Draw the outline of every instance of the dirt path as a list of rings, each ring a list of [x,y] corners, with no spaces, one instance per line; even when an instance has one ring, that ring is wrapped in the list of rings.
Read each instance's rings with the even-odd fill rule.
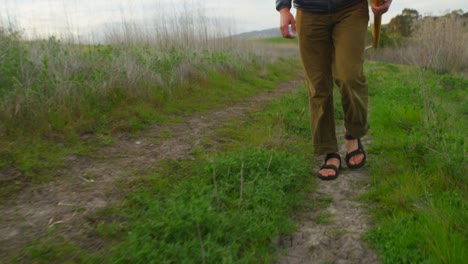
[[[277,89],[269,93],[257,95],[249,101],[228,106],[223,109],[189,117],[180,124],[154,127],[144,132],[136,139],[124,134],[117,136],[112,144],[101,149],[92,156],[70,156],[65,159],[69,166],[60,172],[56,180],[46,184],[25,189],[0,206],[0,260],[7,260],[10,254],[32,240],[44,236],[51,227],[58,227],[65,238],[72,238],[81,242],[88,248],[99,248],[101,242],[87,233],[91,228],[91,224],[87,217],[100,208],[111,206],[122,199],[123,193],[119,184],[130,181],[155,169],[159,160],[166,159],[183,159],[190,158],[192,150],[196,148],[206,149],[202,139],[213,134],[213,130],[228,120],[241,117],[248,111],[259,109],[265,103],[280,97],[297,88],[304,78],[300,78],[284,83]],[[317,210],[317,206],[305,208],[297,220],[300,225],[298,232],[290,237],[281,239],[281,244],[290,249],[287,254],[281,259],[280,263],[378,263],[377,258],[361,243],[360,236],[368,227],[368,218],[359,202],[353,201],[354,197],[365,190],[366,171],[353,172],[344,171],[338,181],[328,182],[320,182],[317,191],[311,195],[310,200],[314,201],[329,197],[332,201],[329,207]],[[331,216],[332,224],[317,224],[317,219],[322,215]],[[92,136],[83,140],[95,140]],[[209,146],[210,150],[218,146]]]
[[[309,198],[311,204],[298,216],[296,221],[300,223],[297,232],[291,236],[281,238],[279,242],[288,252],[280,259],[279,264],[317,263],[322,264],[332,263],[339,264],[349,263],[358,264],[367,264],[380,263],[376,255],[366,246],[361,237],[364,232],[369,229],[369,217],[366,213],[365,205],[356,200],[358,196],[366,191],[368,179],[367,170],[365,168],[358,170],[343,169],[338,179],[334,181],[319,181],[317,189]],[[343,148],[340,153],[343,158],[346,152]],[[364,138],[363,143],[369,143],[368,139]],[[343,159],[344,168],[346,166]],[[313,169],[317,171],[319,167]]]

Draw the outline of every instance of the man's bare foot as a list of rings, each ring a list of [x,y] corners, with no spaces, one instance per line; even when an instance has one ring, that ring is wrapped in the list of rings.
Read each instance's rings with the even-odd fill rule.
[[[320,168],[318,177],[324,180],[330,180],[335,179],[338,175],[341,165],[341,159],[338,153],[328,153],[325,159],[325,164]]]
[[[359,168],[363,166],[366,160],[366,156],[362,145],[360,141],[360,139],[352,137],[351,135],[347,134],[345,136],[345,145],[347,150],[346,161],[347,164],[349,168],[354,169]]]
[[[359,146],[358,145],[358,140],[356,139],[352,140],[345,140],[345,144],[347,152],[348,153],[358,150]],[[357,155],[350,157],[349,162],[351,165],[356,166],[356,165],[361,163],[364,158],[364,154],[357,154]]]

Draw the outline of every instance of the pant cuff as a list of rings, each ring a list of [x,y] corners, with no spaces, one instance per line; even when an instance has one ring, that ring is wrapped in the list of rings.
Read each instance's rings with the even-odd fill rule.
[[[368,126],[364,127],[364,128],[361,126],[346,126],[347,134],[349,134],[355,138],[360,138],[364,137],[367,133],[369,129]]]
[[[317,156],[325,155],[325,154],[338,152],[339,150],[336,142],[335,145],[336,146],[329,145],[323,146],[325,145],[314,145],[314,154]]]

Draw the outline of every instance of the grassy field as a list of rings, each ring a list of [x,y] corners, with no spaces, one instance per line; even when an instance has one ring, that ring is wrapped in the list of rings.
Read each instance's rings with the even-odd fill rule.
[[[466,102],[468,97],[466,75],[468,50],[466,45],[468,37],[465,24],[453,18],[444,18],[436,20],[425,20],[417,25],[412,38],[407,39],[399,45],[398,49],[385,49],[372,53],[370,57],[388,62],[409,64],[417,67],[409,67],[378,63],[369,64],[369,83],[376,83],[376,89],[371,90],[371,115],[373,143],[369,151],[374,155],[370,163],[373,187],[364,199],[376,205],[372,212],[376,227],[367,234],[367,241],[378,251],[383,263],[465,263],[468,256],[468,230],[465,225],[468,220],[467,207],[468,203],[467,136],[468,123],[466,117],[468,110]]]
[[[114,136],[119,133],[135,134],[156,124],[180,122],[193,113],[203,113],[275,88],[283,81],[295,76],[300,69],[299,60],[220,45],[212,49],[185,50],[181,49],[158,50],[146,45],[113,44],[92,46],[64,43],[54,38],[42,41],[24,41],[16,33],[0,31],[0,45],[5,55],[0,57],[0,171],[11,173],[15,177],[0,181],[1,200],[11,197],[25,186],[52,181],[64,165],[63,158],[70,154],[88,155],[103,146],[112,145]],[[220,127],[213,136],[205,140],[219,142],[223,146],[213,152],[195,151],[193,160],[164,160],[159,162],[158,169],[139,177],[131,183],[132,188],[121,186],[126,195],[120,204],[88,216],[91,228],[86,235],[102,242],[95,248],[68,237],[59,225],[17,252],[11,262],[58,263],[145,263],[158,258],[161,262],[240,263],[272,262],[280,252],[274,241],[279,236],[293,232],[295,228],[290,216],[304,203],[306,192],[313,190],[315,177],[311,177],[313,160],[310,138],[307,93],[304,86],[296,91],[265,106],[259,111],[252,111],[246,118],[230,121]],[[466,104],[468,81],[456,75],[437,73],[425,68],[370,62],[365,67],[370,89],[370,115],[372,144],[368,150],[372,189],[360,199],[369,204],[374,226],[365,237],[369,245],[375,249],[384,263],[463,263],[468,257],[468,230],[465,226],[468,221],[468,188],[466,156],[467,108]],[[82,139],[90,135],[98,140],[89,142]],[[278,43],[277,39],[265,40],[268,45]],[[338,106],[336,118],[342,118],[342,112]]]
[[[24,41],[18,33],[0,31],[0,45],[7,55],[0,57],[0,158],[0,169],[16,176],[0,183],[0,196],[13,193],[30,183],[34,184],[48,181],[54,178],[57,170],[64,166],[63,159],[69,154],[87,155],[98,147],[112,143],[114,135],[118,133],[135,133],[157,123],[179,123],[182,116],[197,112],[201,113],[243,100],[254,94],[274,89],[278,82],[295,76],[299,66],[296,60],[267,55],[265,51],[259,52],[247,47],[235,47],[235,43],[218,43],[212,50],[196,49],[161,50],[149,45],[112,44],[104,45],[84,45],[64,43],[54,37],[41,41]],[[86,144],[81,138],[87,134],[97,138],[98,143]]]
[[[290,216],[303,203],[305,191],[313,189],[314,177],[310,178],[312,158],[309,136],[306,89],[302,88],[289,96],[271,103],[260,111],[252,113],[246,118],[227,123],[220,128],[212,140],[225,141],[224,150],[212,153],[199,152],[195,160],[163,160],[158,170],[135,181],[131,186],[139,186],[131,191],[120,206],[104,210],[93,216],[96,235],[105,242],[104,247],[97,251],[88,249],[60,236],[60,229],[26,247],[26,259],[42,262],[66,260],[77,262],[143,262],[155,259],[167,261],[246,263],[270,262],[278,255],[278,248],[273,242],[278,235],[291,233],[294,229]],[[467,98],[467,80],[461,77],[436,74],[428,71],[422,72],[418,68],[380,63],[367,63],[366,70],[370,84],[371,118],[373,143],[370,147],[371,189],[362,199],[370,204],[374,227],[366,236],[369,245],[375,248],[384,263],[462,263],[467,256],[468,234],[464,224],[468,220],[467,205],[466,155],[465,134],[467,123],[462,117],[466,114],[466,106],[459,103]]]
[[[90,217],[94,229],[87,234],[105,242],[104,247],[97,250],[75,242],[61,235],[64,231],[58,226],[47,235],[28,245],[14,261],[35,261],[42,263],[69,261],[74,262],[145,263],[157,259],[163,262],[205,262],[246,263],[269,262],[276,258],[279,251],[274,241],[278,236],[290,233],[295,229],[290,215],[304,203],[306,193],[314,188],[311,176],[311,150],[306,92],[304,86],[301,90],[268,105],[262,111],[250,113],[247,118],[235,120],[222,125],[208,141],[224,142],[222,150],[214,153],[199,151],[194,160],[163,160],[158,165],[159,169],[130,183],[132,189],[118,207],[105,209]]]
[[[372,134],[374,141],[369,151],[373,156],[371,160],[372,188],[365,198],[376,206],[372,212],[376,227],[366,236],[370,244],[377,249],[384,263],[462,263],[468,258],[468,230],[465,225],[468,220],[468,202],[467,153],[466,143],[468,126],[466,115],[468,111],[466,104],[468,83],[467,79],[447,74],[436,74],[428,70],[380,63],[371,63],[367,68],[371,92],[371,114]]]
[[[142,262],[158,259],[164,262],[248,263],[271,262],[278,252],[274,239],[295,230],[290,215],[303,204],[307,190],[312,188],[310,174],[310,146],[307,133],[302,132],[308,128],[308,120],[306,116],[299,117],[295,114],[303,111],[304,104],[291,108],[291,103],[301,99],[302,94],[297,94],[270,105],[263,112],[254,112],[245,120],[239,120],[224,125],[218,132],[217,140],[231,143],[225,145],[226,151],[199,155],[196,161],[167,162],[162,169],[146,179],[150,183],[130,195],[125,205],[117,210],[122,217],[128,220],[128,230],[118,230],[117,237],[122,240],[103,258],[118,262]],[[119,222],[112,225],[105,224],[101,228],[108,230],[120,225]],[[104,237],[112,237],[115,233],[107,233]]]

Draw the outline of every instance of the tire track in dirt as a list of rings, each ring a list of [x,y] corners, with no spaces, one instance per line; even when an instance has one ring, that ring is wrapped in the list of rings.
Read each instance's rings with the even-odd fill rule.
[[[332,263],[337,264],[369,264],[380,263],[378,257],[367,246],[362,240],[362,236],[370,227],[370,218],[366,211],[366,206],[355,198],[366,192],[368,185],[368,173],[366,169],[352,170],[347,169],[343,158],[347,150],[343,149],[339,152],[342,158],[342,168],[339,178],[333,181],[323,181],[317,180],[317,189],[309,195],[309,204],[297,217],[296,222],[299,223],[298,230],[291,236],[283,237],[277,242],[288,251],[278,260],[278,264],[297,264],[301,263],[320,264]],[[332,201],[326,208],[320,207],[324,200]],[[370,139],[366,136],[363,140],[364,147],[369,143]],[[318,171],[319,166],[315,166],[314,171]],[[343,138],[343,128],[340,134]],[[320,160],[319,165],[324,161]]]
[[[86,217],[98,209],[110,206],[121,200],[123,195],[119,182],[128,182],[155,169],[159,160],[166,159],[181,159],[190,158],[191,152],[195,147],[202,146],[200,137],[208,136],[213,133],[214,129],[229,120],[241,117],[248,111],[258,109],[266,103],[289,93],[303,83],[303,75],[282,84],[279,88],[267,93],[257,95],[250,99],[240,103],[236,103],[219,110],[214,110],[202,115],[198,114],[187,118],[184,122],[173,125],[155,126],[141,133],[138,139],[132,138],[124,134],[118,135],[110,146],[103,147],[91,156],[80,156],[72,155],[66,158],[67,167],[59,172],[55,180],[43,185],[28,187],[0,204],[0,260],[6,260],[12,252],[20,249],[31,240],[44,236],[51,227],[59,227],[65,238],[77,237],[86,243],[86,248],[98,248],[101,242],[91,237],[86,233],[90,224]],[[83,140],[97,140],[90,135]]]

